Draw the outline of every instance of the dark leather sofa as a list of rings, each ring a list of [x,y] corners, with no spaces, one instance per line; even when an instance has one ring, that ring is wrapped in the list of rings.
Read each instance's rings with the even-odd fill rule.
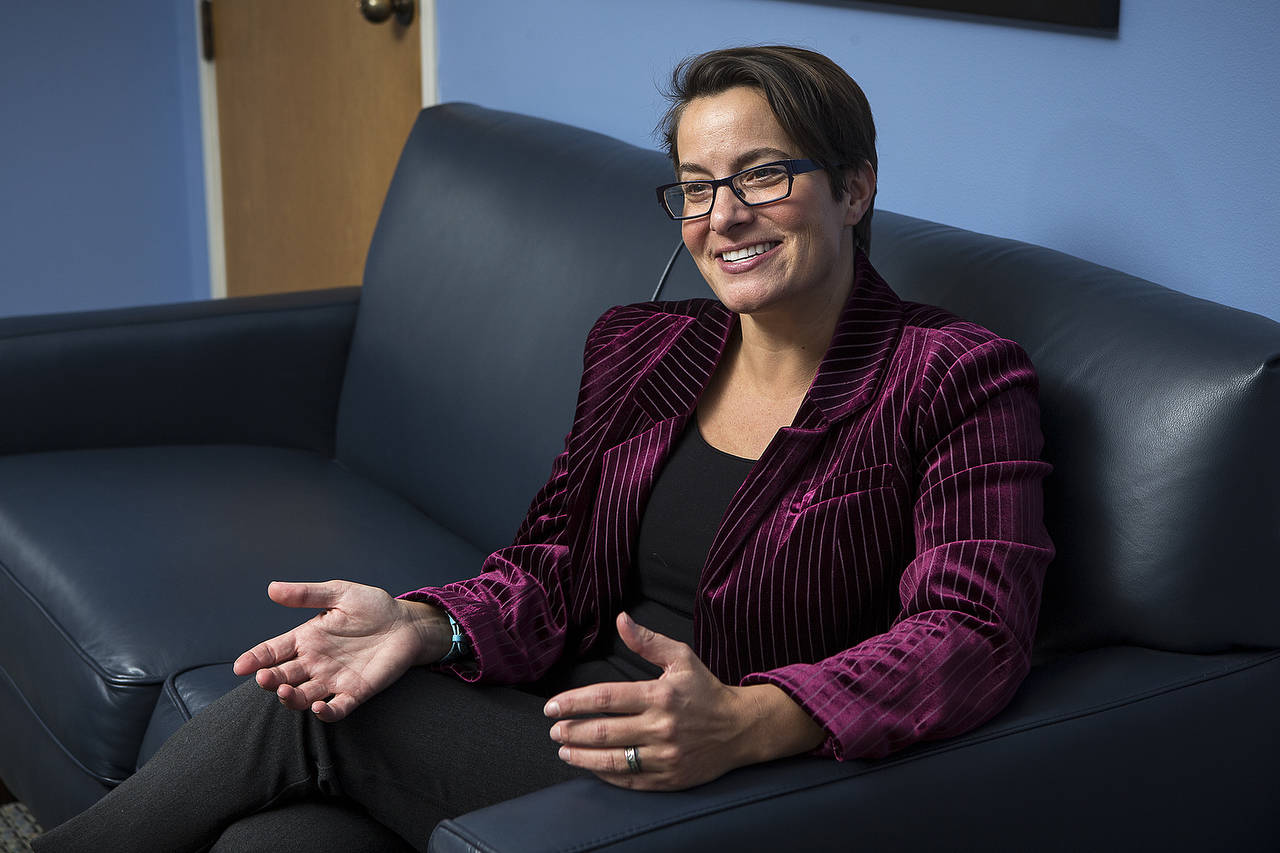
[[[240,651],[300,619],[265,599],[267,580],[350,578],[400,591],[465,576],[512,535],[570,425],[584,333],[607,306],[650,298],[679,240],[651,196],[670,171],[660,154],[545,120],[454,104],[424,110],[406,146],[372,243],[363,289],[0,321],[0,778],[49,827],[76,813],[130,773],[186,718],[236,683],[228,665]],[[875,215],[872,260],[903,297],[939,304],[1022,342],[1041,372],[1046,455],[1056,468],[1047,485],[1047,520],[1060,552],[1048,577],[1034,670],[1008,709],[974,732],[877,761],[793,759],[743,770],[686,793],[643,795],[581,780],[448,821],[434,835],[432,849],[502,851],[771,849],[1022,850],[1137,849],[1280,849],[1280,734],[1280,618],[1280,325],[1048,250],[882,211]],[[663,298],[706,294],[685,254],[671,266]]]

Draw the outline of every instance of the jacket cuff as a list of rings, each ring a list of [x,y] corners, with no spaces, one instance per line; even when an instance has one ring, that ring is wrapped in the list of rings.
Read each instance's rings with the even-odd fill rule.
[[[443,609],[456,620],[466,636],[472,651],[472,659],[445,664],[434,663],[429,665],[437,670],[450,673],[467,682],[477,682],[483,679],[486,661],[493,661],[492,651],[484,649],[477,640],[484,632],[476,630],[476,626],[487,620],[478,612],[483,607],[457,590],[446,587],[429,587],[399,595],[399,599],[428,603]]]

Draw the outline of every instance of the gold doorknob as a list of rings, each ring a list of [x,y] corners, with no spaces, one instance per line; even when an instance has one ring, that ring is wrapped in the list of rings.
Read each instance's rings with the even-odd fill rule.
[[[413,21],[415,6],[414,0],[360,0],[360,10],[365,19],[372,23],[379,24],[385,22],[394,14],[399,24],[407,26]]]

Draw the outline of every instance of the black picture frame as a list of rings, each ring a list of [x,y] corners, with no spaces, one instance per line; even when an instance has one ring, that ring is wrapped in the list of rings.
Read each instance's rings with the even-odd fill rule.
[[[981,15],[1061,25],[1100,31],[1114,32],[1118,30],[1120,0],[866,0],[874,5],[895,6],[955,13]]]

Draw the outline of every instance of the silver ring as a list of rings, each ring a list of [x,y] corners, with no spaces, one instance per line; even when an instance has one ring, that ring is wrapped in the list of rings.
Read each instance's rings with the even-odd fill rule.
[[[624,749],[624,755],[629,769],[631,773],[637,773],[641,772],[641,763],[638,754],[638,746],[631,746]]]

